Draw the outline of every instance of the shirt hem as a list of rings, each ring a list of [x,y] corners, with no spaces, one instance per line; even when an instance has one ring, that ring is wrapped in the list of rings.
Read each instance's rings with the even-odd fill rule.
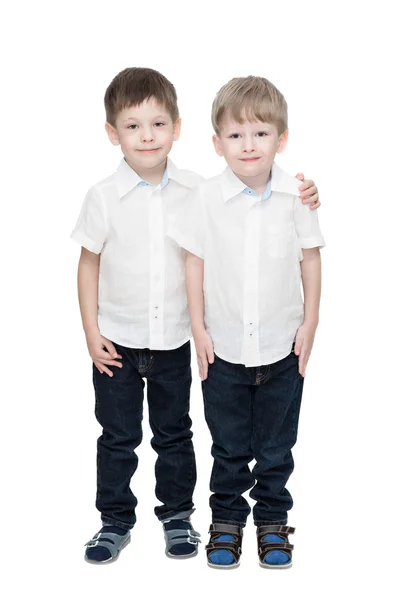
[[[106,329],[105,325],[103,326],[99,324],[100,335],[101,334],[112,342],[127,348],[140,350],[145,349],[160,351],[173,350],[179,348],[192,338],[190,335],[180,339],[180,341],[177,341],[172,344],[163,344],[163,347],[151,347],[148,345],[143,345],[136,343],[128,342],[115,335],[110,335],[110,332]]]
[[[232,364],[242,365],[248,368],[266,366],[276,363],[285,358],[290,354],[294,341],[293,339],[287,346],[286,344],[286,349],[274,354],[269,355],[269,358],[264,358],[268,355],[260,354],[259,362],[255,362],[251,363],[242,362],[242,356],[240,361],[233,358],[226,357],[225,353],[218,351],[214,348],[215,354],[221,359]]]
[[[79,244],[85,248],[89,251],[96,254],[100,254],[103,246],[99,244],[90,239],[90,238],[80,231],[74,230],[70,237]]]

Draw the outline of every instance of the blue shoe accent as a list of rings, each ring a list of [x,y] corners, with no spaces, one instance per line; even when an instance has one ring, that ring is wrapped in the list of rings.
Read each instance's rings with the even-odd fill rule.
[[[290,557],[284,552],[277,550],[273,550],[267,554],[263,562],[272,565],[285,565],[291,561]],[[270,542],[275,542],[280,543],[287,542],[287,540],[279,535],[271,534],[267,534],[263,539],[263,541]]]
[[[220,565],[230,565],[236,562],[235,561],[233,555],[227,550],[216,550],[210,554],[209,558],[209,562],[213,564]],[[235,541],[234,536],[226,534],[216,537],[215,542]]]

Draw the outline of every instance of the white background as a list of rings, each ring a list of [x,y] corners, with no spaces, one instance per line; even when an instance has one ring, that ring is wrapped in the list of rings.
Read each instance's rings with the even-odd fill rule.
[[[2,9],[1,60],[2,171],[1,212],[1,382],[1,540],[4,598],[129,598],[271,597],[319,599],[375,596],[384,599],[390,595],[388,585],[392,556],[392,392],[393,325],[392,246],[393,194],[392,151],[393,126],[392,37],[388,2],[231,2],[39,2],[15,2]],[[305,385],[299,440],[295,450],[296,470],[289,483],[295,502],[289,523],[296,526],[294,568],[287,572],[267,572],[258,566],[252,522],[246,528],[242,565],[237,571],[222,572],[207,568],[203,549],[197,558],[184,562],[166,559],[161,528],[154,516],[153,453],[145,414],[145,435],[133,488],[139,499],[138,520],[131,543],[116,563],[100,568],[83,562],[83,545],[100,526],[95,507],[95,441],[100,432],[93,413],[94,402],[90,363],[81,329],[76,289],[76,272],[79,248],[68,239],[89,186],[115,170],[121,154],[109,144],[104,131],[103,93],[112,78],[126,66],[148,66],[162,71],[177,87],[184,127],[171,155],[179,167],[191,168],[208,177],[224,168],[211,143],[210,108],[214,94],[230,77],[254,74],[268,77],[284,94],[289,104],[290,144],[278,163],[291,173],[302,171],[318,184],[323,207],[318,211],[327,246],[323,251],[324,282],[321,322]],[[210,440],[203,416],[198,374],[194,368],[192,406],[199,477],[195,497],[197,509],[192,522],[207,543],[210,457]]]

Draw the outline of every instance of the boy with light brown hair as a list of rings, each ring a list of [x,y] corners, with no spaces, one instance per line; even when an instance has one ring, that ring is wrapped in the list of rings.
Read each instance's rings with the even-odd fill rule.
[[[251,509],[242,494],[251,488],[250,496],[254,500],[253,515],[257,531],[259,562],[265,568],[289,568],[292,563],[292,547],[287,537],[295,530],[287,525],[287,515],[293,503],[286,485],[294,466],[291,450],[295,444],[304,379],[319,317],[321,269],[319,248],[325,245],[316,214],[303,205],[298,196],[298,181],[279,168],[274,161],[276,154],[284,151],[288,139],[287,104],[282,94],[267,79],[250,76],[231,80],[217,94],[212,108],[213,138],[216,152],[225,158],[228,166],[222,174],[200,183],[185,204],[184,211],[173,224],[171,236],[189,252],[186,261],[186,279],[192,328],[202,385],[206,418],[212,437],[212,453],[214,460],[211,478],[211,495],[212,522],[207,550],[209,567],[232,568],[239,566],[243,529]],[[256,461],[251,472],[248,466],[252,459]],[[299,288],[303,282],[304,302]]]

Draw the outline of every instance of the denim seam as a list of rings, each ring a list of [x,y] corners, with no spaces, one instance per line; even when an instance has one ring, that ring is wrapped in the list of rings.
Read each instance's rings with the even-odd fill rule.
[[[149,370],[152,368],[154,361],[154,355],[152,354],[150,358],[150,360],[149,364],[145,367],[138,365],[138,370],[141,375],[145,374]]]
[[[171,510],[164,514],[160,515],[160,517],[158,517],[159,521],[161,522],[180,513],[181,512],[189,512],[189,511],[183,511],[175,510]],[[190,510],[190,517],[195,511],[195,508],[192,508],[188,510]]]
[[[271,367],[269,364],[267,367],[266,373],[261,376],[256,378],[256,384],[258,385],[263,382],[267,381],[271,373]]]
[[[102,515],[101,519],[103,523],[118,526],[124,529],[130,530],[134,527],[135,523],[131,524],[122,522],[115,519],[109,518],[111,517],[106,517]]]
[[[286,525],[287,523],[287,519],[285,520],[274,521],[258,520],[254,520],[254,522],[255,526],[260,527],[258,526],[263,526],[268,525],[266,526],[273,525]]]
[[[243,528],[244,527],[246,526],[246,522],[239,522],[234,520],[230,521],[231,520],[217,519],[212,519],[212,524],[215,524],[236,525]]]

